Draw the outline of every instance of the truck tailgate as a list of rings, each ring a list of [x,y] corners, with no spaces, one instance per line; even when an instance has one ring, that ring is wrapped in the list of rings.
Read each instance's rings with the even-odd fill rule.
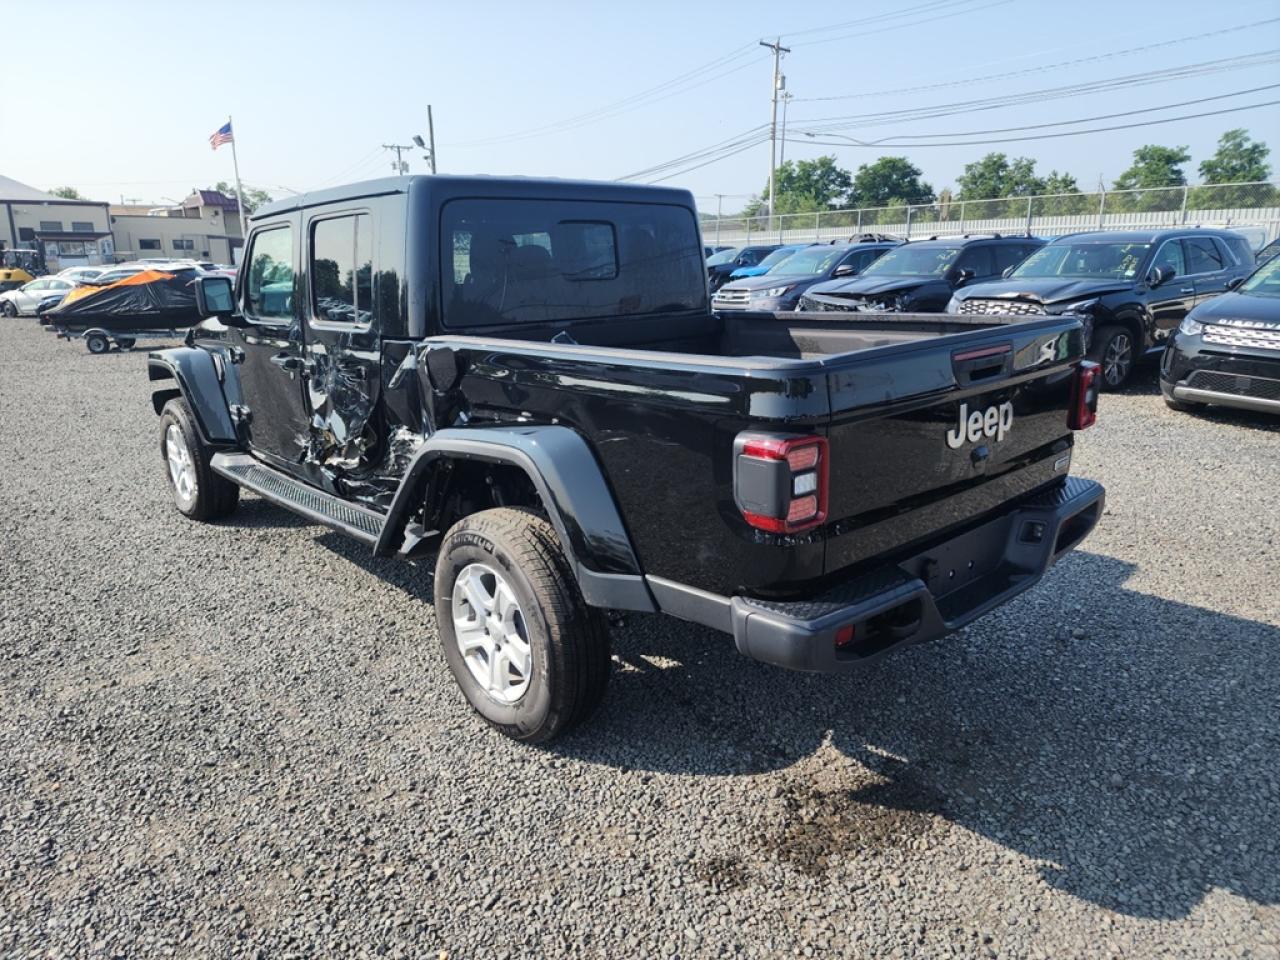
[[[1072,440],[1068,420],[1075,366],[1082,353],[1080,324],[1072,318],[1048,318],[975,332],[922,340],[908,347],[832,358],[827,380],[832,412],[828,430],[830,456],[825,571],[832,573],[910,546],[975,519],[1068,473]]]

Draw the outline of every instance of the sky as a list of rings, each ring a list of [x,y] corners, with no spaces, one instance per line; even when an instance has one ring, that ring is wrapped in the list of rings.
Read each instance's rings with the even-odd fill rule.
[[[1280,1],[1261,0],[1211,4],[1179,0],[864,0],[850,4],[648,0],[644,4],[577,0],[353,3],[221,0],[215,5],[67,0],[47,4],[3,0],[6,80],[30,82],[0,96],[0,173],[42,189],[68,184],[93,199],[160,204],[233,176],[231,148],[210,149],[208,136],[232,115],[243,182],[279,195],[391,174],[392,155],[380,146],[427,136],[427,104],[433,105],[440,173],[518,174],[611,180],[652,168],[716,144],[743,144],[739,153],[688,160],[637,178],[690,189],[708,212],[739,209],[767,180],[771,152],[760,128],[769,121],[773,57],[758,41],[778,37],[791,51],[781,62],[789,93],[787,159],[831,155],[851,170],[882,155],[907,155],[936,190],[955,183],[965,164],[992,150],[1035,158],[1038,172],[1069,171],[1086,190],[1120,175],[1142,143],[1186,145],[1190,178],[1227,128],[1244,127],[1273,146],[1273,176],[1280,176],[1280,104],[1139,128],[1002,144],[926,145],[937,139],[985,140],[1148,121],[1280,100]],[[996,107],[962,103],[1122,78],[1152,81]],[[1201,67],[1195,65],[1270,52],[1271,61]],[[834,138],[907,140],[918,146],[857,145]],[[1013,129],[1118,114],[1131,114],[1062,128]],[[421,150],[407,152],[411,172],[429,172]],[[1161,76],[1158,72],[1193,67],[1199,75]]]

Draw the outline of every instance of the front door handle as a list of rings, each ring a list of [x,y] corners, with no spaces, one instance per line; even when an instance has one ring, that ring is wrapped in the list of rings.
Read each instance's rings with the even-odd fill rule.
[[[305,377],[309,376],[315,367],[313,362],[298,356],[286,353],[281,353],[271,357],[271,362],[289,374],[291,379],[298,373]]]
[[[1194,288],[1181,288],[1179,293],[1186,294],[1194,294],[1195,292]]]

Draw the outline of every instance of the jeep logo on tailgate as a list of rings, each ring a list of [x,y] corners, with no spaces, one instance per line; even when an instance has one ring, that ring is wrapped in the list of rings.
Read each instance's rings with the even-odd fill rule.
[[[994,437],[997,442],[1003,440],[1006,434],[1011,428],[1013,417],[1012,402],[1007,401],[998,405],[992,405],[984,411],[975,411],[970,415],[966,402],[960,405],[957,426],[947,432],[946,441],[949,448],[957,449],[967,442],[976,443],[984,437]]]

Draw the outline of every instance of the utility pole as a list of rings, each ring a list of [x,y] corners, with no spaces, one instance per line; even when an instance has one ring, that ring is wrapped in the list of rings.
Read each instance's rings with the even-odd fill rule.
[[[780,71],[781,54],[790,52],[789,48],[781,47],[779,36],[773,43],[762,41],[758,44],[772,50],[774,55],[773,78],[771,101],[770,143],[771,147],[769,181],[768,215],[772,219],[775,207],[776,191],[775,177],[777,149],[777,110],[780,91],[785,83]]]
[[[434,128],[432,112],[432,106],[429,104],[427,109],[429,134],[428,136],[430,153],[430,164],[432,174],[436,174],[437,170],[436,149],[434,134]]]
[[[394,151],[396,155],[396,159],[392,164],[392,169],[399,174],[408,174],[408,162],[401,159],[402,152],[410,150],[412,145],[383,144],[382,147],[388,150]]]
[[[783,116],[781,130],[778,165],[782,166],[785,162],[786,129],[787,127],[787,112],[789,103],[793,97],[792,93],[784,91],[781,98],[783,103]]]
[[[717,210],[716,233],[715,242],[719,246],[721,225],[723,194],[716,194],[717,202]]]

